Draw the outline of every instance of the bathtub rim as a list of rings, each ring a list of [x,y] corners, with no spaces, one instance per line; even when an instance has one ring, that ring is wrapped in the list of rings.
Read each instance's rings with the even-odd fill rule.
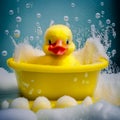
[[[14,61],[14,58],[9,58],[7,61],[8,66],[12,68],[16,71],[24,71],[33,72],[37,72],[52,73],[73,73],[84,72],[95,71],[99,71],[107,67],[109,63],[108,60],[102,58],[101,57],[100,62],[98,62],[91,64],[76,66],[58,66],[44,65],[36,64],[22,63],[18,63]]]

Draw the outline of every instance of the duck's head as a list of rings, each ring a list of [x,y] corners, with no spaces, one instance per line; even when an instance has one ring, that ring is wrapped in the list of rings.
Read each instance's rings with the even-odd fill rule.
[[[67,26],[63,25],[55,25],[51,26],[46,30],[44,38],[44,43],[43,48],[44,52],[48,55],[59,55],[57,56],[63,55],[67,55],[73,52],[75,48],[75,46],[72,40],[72,33],[71,31]]]

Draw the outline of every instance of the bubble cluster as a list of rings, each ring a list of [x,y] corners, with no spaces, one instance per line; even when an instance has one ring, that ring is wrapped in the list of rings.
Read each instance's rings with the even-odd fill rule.
[[[7,51],[5,50],[2,51],[2,56],[7,56]]]
[[[22,20],[23,19],[19,16],[16,17],[16,22],[21,22]]]
[[[64,16],[64,21],[67,21],[65,22],[69,21],[69,17],[68,16]]]
[[[13,10],[9,10],[9,15],[13,15],[14,13],[14,11]]]

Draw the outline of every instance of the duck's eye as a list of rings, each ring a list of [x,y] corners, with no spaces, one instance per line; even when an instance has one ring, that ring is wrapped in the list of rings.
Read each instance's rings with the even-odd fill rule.
[[[52,44],[51,40],[48,40],[48,44],[51,45]]]
[[[69,44],[71,42],[68,40],[66,40],[66,44]]]

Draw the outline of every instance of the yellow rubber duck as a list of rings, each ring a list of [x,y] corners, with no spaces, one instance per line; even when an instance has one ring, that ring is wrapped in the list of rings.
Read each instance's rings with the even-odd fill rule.
[[[43,50],[45,53],[45,55],[43,56],[39,56],[31,60],[30,63],[39,64],[48,65],[52,65],[69,66],[80,65],[80,62],[75,58],[73,54],[72,54],[75,49],[75,46],[72,40],[73,39],[72,37],[72,33],[70,29],[67,26],[59,24],[57,25],[53,25],[48,28],[45,33],[44,39]]]

